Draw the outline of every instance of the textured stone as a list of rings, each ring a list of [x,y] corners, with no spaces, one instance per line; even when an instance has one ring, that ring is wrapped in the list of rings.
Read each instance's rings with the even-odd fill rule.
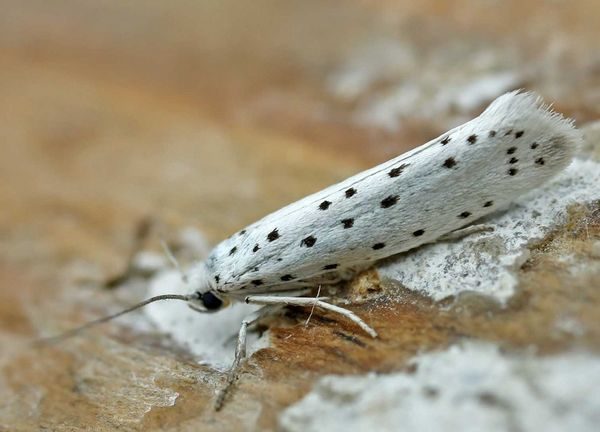
[[[400,372],[417,353],[440,350],[462,337],[492,341],[507,349],[533,346],[541,353],[562,353],[576,346],[598,352],[600,342],[598,279],[590,255],[600,232],[598,203],[571,207],[565,221],[530,248],[530,257],[518,270],[519,288],[503,309],[483,296],[461,296],[439,303],[403,287],[381,284],[372,271],[353,283],[351,298],[361,300],[351,308],[380,332],[381,339],[371,340],[345,321],[316,311],[307,327],[303,325],[310,311],[296,308],[269,324],[269,348],[257,350],[247,363],[222,413],[211,410],[214,392],[224,378],[221,370],[205,365],[182,344],[160,332],[144,314],[137,313],[51,346],[31,346],[31,340],[58,332],[119,309],[144,297],[148,288],[144,273],[122,286],[109,289],[103,284],[125,269],[137,224],[149,215],[159,222],[160,232],[142,249],[160,254],[156,236],[170,238],[183,227],[196,226],[212,244],[283,205],[424,142],[453,125],[477,114],[498,92],[515,85],[539,91],[555,108],[582,123],[599,118],[597,79],[598,2],[507,1],[502,3],[455,0],[448,2],[339,2],[316,0],[282,2],[274,0],[201,2],[109,1],[98,3],[65,0],[58,2],[3,0],[0,4],[0,300],[0,430],[16,431],[44,430],[273,430],[282,410],[301,399],[322,375]],[[199,247],[180,242],[180,252]]]

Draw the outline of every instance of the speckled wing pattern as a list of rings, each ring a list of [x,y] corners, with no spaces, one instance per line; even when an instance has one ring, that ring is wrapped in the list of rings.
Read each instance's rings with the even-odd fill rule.
[[[411,151],[280,209],[242,230],[216,246],[204,264],[210,289],[230,293],[237,291],[270,292],[329,275],[337,275],[350,268],[365,266],[373,262],[436,240],[441,236],[466,225],[506,205],[517,197],[542,184],[569,164],[580,137],[571,121],[552,111],[536,95],[515,91],[499,97],[478,117]]]

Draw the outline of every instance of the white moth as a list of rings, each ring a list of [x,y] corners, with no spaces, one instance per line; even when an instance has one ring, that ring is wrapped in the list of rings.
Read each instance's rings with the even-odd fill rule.
[[[531,93],[511,92],[498,98],[478,117],[411,151],[280,209],[249,226],[216,246],[205,261],[197,266],[194,277],[195,290],[199,295],[198,308],[213,310],[226,300],[243,300],[250,294],[284,292],[352,274],[351,270],[365,267],[380,259],[432,242],[504,206],[520,195],[541,185],[569,164],[580,137],[572,122],[553,112]]]
[[[374,338],[378,333],[350,311],[326,302],[326,298],[301,297],[310,293],[315,286],[334,283],[350,277],[356,270],[365,268],[376,261],[455,234],[468,233],[472,222],[506,205],[520,195],[537,187],[555,175],[570,163],[580,136],[571,121],[554,112],[533,94],[515,91],[499,97],[478,117],[411,151],[280,209],[242,230],[216,246],[205,261],[195,266],[190,283],[191,295],[158,296],[132,308],[166,298],[185,300],[195,310],[214,312],[235,300],[266,306],[243,321],[240,329],[235,359],[229,375],[226,389],[234,382],[240,361],[244,358],[247,327],[269,310],[284,305],[301,305],[314,306],[341,314],[354,322]],[[222,405],[225,394],[224,389],[216,399],[217,410]]]

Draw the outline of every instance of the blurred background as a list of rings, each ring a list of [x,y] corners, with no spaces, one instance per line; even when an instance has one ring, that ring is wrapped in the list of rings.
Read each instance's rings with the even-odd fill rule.
[[[0,404],[0,427],[9,430],[36,430],[44,424],[54,430],[66,420],[58,412],[78,402],[78,426],[110,431],[111,423],[98,414],[103,410],[69,390],[68,372],[46,375],[42,370],[76,367],[72,356],[52,355],[52,364],[37,368],[35,355],[20,352],[19,343],[38,333],[46,320],[58,314],[76,321],[83,319],[62,287],[75,262],[83,265],[83,272],[101,279],[122,269],[136,222],[149,215],[175,226],[195,225],[214,243],[265,214],[307,194],[421,144],[477,114],[495,97],[516,87],[534,90],[580,124],[600,118],[600,3],[596,0],[452,0],[448,1],[324,0],[208,0],[0,1],[0,340],[2,344],[0,389],[11,403]],[[185,406],[175,413],[146,420],[147,411],[126,409],[122,421],[176,424],[178,416],[191,416]],[[266,410],[261,423],[268,426],[275,416]],[[50,393],[55,403],[39,404]]]

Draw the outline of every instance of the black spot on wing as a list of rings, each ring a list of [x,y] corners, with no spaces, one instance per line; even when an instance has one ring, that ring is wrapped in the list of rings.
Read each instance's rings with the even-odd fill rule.
[[[319,206],[319,209],[322,210],[327,210],[330,206],[332,203],[330,201],[324,200],[326,201],[321,202]]]
[[[342,225],[343,223],[343,228],[346,229],[353,227],[354,223],[354,218],[349,218],[341,220]]]
[[[280,237],[280,235],[277,228],[276,228],[270,232],[267,236],[267,240],[270,242],[272,242],[276,240]]]
[[[354,188],[350,188],[345,191],[345,197],[348,198],[352,197],[353,196],[357,193],[357,190]]]
[[[398,177],[408,165],[409,164],[403,164],[398,167],[392,168],[388,173],[389,177]]]
[[[317,240],[313,235],[307,237],[302,240],[300,245],[302,246],[309,247],[313,247]]]
[[[448,158],[444,161],[443,166],[446,168],[450,168],[454,167],[457,163],[454,158],[450,157],[451,158]]]
[[[396,195],[391,195],[382,200],[380,204],[382,208],[388,208],[394,205],[398,202],[398,198],[400,198]]]

